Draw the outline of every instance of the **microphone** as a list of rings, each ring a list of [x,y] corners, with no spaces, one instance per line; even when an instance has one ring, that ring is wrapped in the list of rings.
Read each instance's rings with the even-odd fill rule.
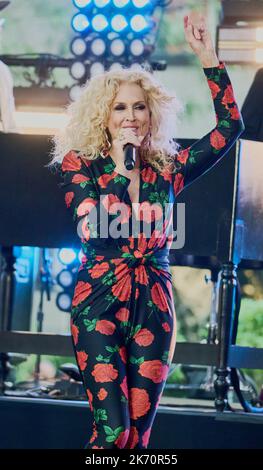
[[[131,170],[134,168],[136,160],[136,147],[131,144],[132,143],[128,143],[126,144],[125,144],[123,149],[124,151],[124,163],[125,167],[127,170]]]

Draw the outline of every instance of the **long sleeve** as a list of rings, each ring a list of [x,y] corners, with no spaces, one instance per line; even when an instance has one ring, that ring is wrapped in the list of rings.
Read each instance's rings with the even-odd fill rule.
[[[100,204],[98,204],[97,194],[95,190],[93,182],[88,173],[88,166],[91,163],[80,156],[73,149],[64,156],[60,169],[60,174],[63,182],[58,185],[63,190],[65,203],[70,212],[74,222],[76,223],[79,235],[81,239],[90,239],[90,231],[85,230],[80,223],[87,216],[94,212],[93,209]],[[93,230],[97,228],[93,226]]]
[[[244,124],[235,99],[232,86],[224,63],[220,62],[218,66],[209,68],[202,68],[207,80],[213,101],[216,119],[216,124],[215,128],[203,137],[187,148],[179,152],[176,158],[176,164],[177,170],[173,175],[173,184],[175,196],[177,195],[187,186],[211,168],[223,157],[236,141],[244,129]]]

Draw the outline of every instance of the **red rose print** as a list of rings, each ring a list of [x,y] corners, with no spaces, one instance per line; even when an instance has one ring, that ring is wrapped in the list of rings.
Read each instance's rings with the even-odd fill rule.
[[[144,285],[148,285],[149,283],[148,275],[145,268],[141,263],[139,266],[135,268],[135,281],[140,284]]]
[[[113,322],[106,320],[100,320],[96,322],[96,325],[95,330],[101,333],[102,334],[108,335],[112,335],[114,332],[116,328],[116,326]]]
[[[66,207],[69,208],[74,197],[74,192],[67,192],[65,195],[65,199]]]
[[[88,270],[88,271],[93,279],[101,277],[106,272],[109,270],[109,264],[108,262],[104,262],[100,264],[99,263],[94,265],[91,269]]]
[[[87,394],[90,407],[90,408],[93,413],[93,395],[89,389],[86,389]]]
[[[183,188],[184,186],[184,178],[182,174],[178,173],[175,175],[174,182],[174,192],[176,196]]]
[[[189,148],[188,148],[181,150],[176,157],[176,161],[177,159],[180,163],[185,164],[187,161],[189,157]]]
[[[126,448],[129,449],[133,449],[138,444],[139,440],[139,436],[137,428],[135,426],[131,426],[128,440],[126,444]]]
[[[98,435],[96,423],[94,420],[93,425],[93,433],[90,439],[89,443],[95,442],[93,441],[96,439]]]
[[[124,448],[125,445],[127,441],[129,434],[129,429],[126,429],[126,430],[120,433],[118,437],[115,441],[116,446],[119,448]]]
[[[130,275],[126,275],[115,284],[112,288],[112,294],[116,297],[121,301],[125,301],[129,300],[131,293],[131,287],[132,289],[131,282],[131,277]]]
[[[151,294],[153,303],[162,311],[165,312],[168,310],[168,306],[167,302],[166,297],[162,288],[159,282],[157,282],[152,286],[151,290]]]
[[[233,93],[233,89],[231,85],[228,85],[226,89],[225,90],[224,95],[222,100],[222,104],[226,105],[231,103],[235,102],[235,101]]]
[[[170,332],[171,330],[171,329],[168,323],[166,322],[162,324],[163,329],[167,332]]]
[[[148,167],[143,170],[142,170],[141,174],[143,181],[147,183],[154,184],[157,178],[157,176],[156,174],[151,167]]]
[[[165,364],[164,364],[159,360],[154,360],[150,361],[146,361],[141,364],[140,364],[138,372],[141,375],[151,380],[155,383],[159,383],[166,379],[167,376],[169,371],[169,366]]]
[[[75,174],[72,179],[72,182],[78,184],[82,183],[83,182],[89,181],[90,179],[90,178],[81,174]]]
[[[61,168],[63,172],[68,171],[77,171],[81,169],[81,160],[79,159],[74,151],[69,151],[65,156],[62,163]]]
[[[208,84],[210,89],[212,93],[212,98],[215,99],[220,90],[220,88],[214,81],[210,80],[208,80]]]
[[[94,378],[96,382],[104,383],[105,382],[113,382],[118,376],[118,372],[114,367],[112,364],[96,364],[91,374]]]
[[[138,237],[138,248],[141,253],[145,253],[145,252],[147,248],[147,241],[145,236],[144,233],[140,233]]]
[[[166,169],[165,169],[161,172],[162,178],[163,176],[164,181],[167,181],[171,183],[172,181],[172,175],[170,170]]]
[[[241,119],[240,118],[240,113],[237,107],[238,106],[233,106],[235,107],[229,108],[230,115],[231,113],[231,118],[235,120]]]
[[[88,356],[85,351],[77,351],[77,358],[78,364],[80,368],[82,371],[85,370],[86,366],[87,366],[86,362],[88,358]]]
[[[216,128],[210,135],[210,140],[211,146],[217,150],[221,149],[222,148],[226,145],[226,142],[224,137]]]
[[[100,401],[104,400],[108,395],[108,392],[104,389],[106,388],[101,388],[98,393],[97,395]]]
[[[112,175],[106,174],[104,174],[98,178],[97,181],[100,187],[104,189],[106,188],[110,180],[111,181],[114,177],[113,173]]]
[[[74,324],[73,323],[71,327],[71,331],[73,338],[74,344],[76,345],[78,341],[78,337],[79,331],[78,327]]]
[[[77,215],[79,216],[83,216],[89,214],[96,205],[97,203],[98,202],[91,198],[86,198],[80,203],[77,209]]]
[[[146,347],[153,343],[154,337],[154,335],[146,328],[142,328],[144,329],[139,330],[133,337],[135,341],[139,346],[143,346]]]
[[[142,437],[142,444],[146,449],[148,445],[152,427],[149,427],[144,433]]]
[[[145,389],[135,388],[131,388],[130,391],[130,398],[129,405],[130,417],[135,420],[146,414],[149,410],[151,405],[150,402],[148,393]]]
[[[76,285],[74,292],[74,296],[72,301],[72,305],[73,307],[78,305],[78,304],[84,300],[90,295],[92,291],[92,287],[91,284],[87,283],[88,282],[79,281]]]
[[[127,351],[125,347],[126,346],[122,346],[119,350],[119,353],[123,362],[126,364],[127,362]]]
[[[115,316],[116,316],[117,319],[122,322],[127,322],[129,318],[129,315],[130,313],[128,309],[123,307],[124,308],[119,309]]]
[[[127,376],[125,376],[120,386],[124,395],[125,395],[126,399],[128,399],[128,389],[127,380]]]
[[[163,215],[163,213],[162,208],[160,204],[151,204],[147,201],[146,201],[142,203],[141,202],[139,209],[138,216],[139,214],[139,220],[142,220],[146,222],[146,223],[150,223],[154,221],[155,220],[159,220]]]

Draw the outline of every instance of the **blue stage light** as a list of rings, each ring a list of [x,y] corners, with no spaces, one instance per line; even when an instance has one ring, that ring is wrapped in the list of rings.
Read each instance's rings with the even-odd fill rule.
[[[84,8],[91,4],[92,2],[92,0],[73,0],[74,5],[78,8],[80,8],[78,9]]]
[[[139,8],[143,8],[148,5],[150,4],[150,0],[132,0],[133,3],[135,7]]]
[[[75,260],[76,262],[77,255],[75,251],[73,249],[69,248],[63,248],[59,250],[58,255],[59,261],[63,264],[67,265],[72,264]]]
[[[143,15],[139,14],[136,14],[131,18],[130,23],[131,29],[135,32],[142,32],[146,29],[148,25]]]
[[[73,16],[72,21],[72,26],[75,31],[80,33],[86,30],[89,26],[89,24],[90,24],[88,19],[87,16],[81,13],[77,13],[77,14]]]
[[[95,31],[100,32],[104,31],[108,26],[108,22],[106,17],[104,16],[106,15],[98,14],[94,16],[92,20],[92,26]]]
[[[90,76],[93,76],[103,74],[105,70],[104,65],[100,62],[94,62],[90,67]]]
[[[103,8],[110,3],[110,0],[94,0],[94,5],[99,8]]]
[[[90,48],[92,53],[96,56],[99,56],[103,55],[106,49],[106,45],[104,40],[100,38],[95,38],[91,43],[91,44]]]
[[[126,6],[130,1],[131,0],[113,0],[113,4],[118,8],[122,8]]]
[[[74,55],[79,56],[83,55],[86,51],[87,47],[86,41],[82,38],[81,37],[77,37],[72,40],[70,47],[71,50]]]
[[[113,56],[120,56],[124,53],[125,49],[125,45],[122,39],[117,38],[112,41],[110,45],[110,49]]]
[[[131,41],[130,46],[130,50],[133,56],[137,56],[137,57],[142,55],[145,49],[143,41],[140,39],[135,39]]]
[[[79,80],[83,78],[85,76],[86,72],[86,68],[84,64],[84,63],[79,60],[73,63],[70,68],[70,73],[73,78],[77,80]]]
[[[122,32],[128,25],[128,23],[125,17],[125,16],[118,14],[112,18],[111,23],[112,29],[117,32]]]

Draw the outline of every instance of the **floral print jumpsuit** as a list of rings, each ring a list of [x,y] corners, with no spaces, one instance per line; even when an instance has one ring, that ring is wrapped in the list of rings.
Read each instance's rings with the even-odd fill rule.
[[[93,416],[93,429],[85,447],[93,449],[124,448],[147,448],[152,426],[174,354],[176,330],[176,322],[168,257],[173,237],[168,230],[173,220],[168,216],[158,225],[161,210],[167,203],[174,204],[176,196],[188,185],[214,165],[231,147],[244,129],[224,62],[217,66],[203,69],[212,95],[216,118],[216,127],[190,147],[180,151],[176,158],[176,173],[166,171],[160,173],[145,160],[140,159],[139,205],[143,209],[143,221],[134,212],[128,191],[130,179],[116,172],[114,162],[110,155],[100,154],[93,160],[88,160],[77,151],[72,150],[64,156],[60,169],[64,181],[59,185],[65,193],[65,202],[71,213],[79,234],[84,255],[78,273],[71,309],[71,332],[76,359]],[[136,235],[113,238],[109,232],[104,238],[100,236],[102,229],[101,215],[108,215],[108,223],[119,223],[114,227],[130,228],[131,218],[139,220]],[[116,216],[115,203],[121,203],[125,210]],[[146,235],[142,227],[142,221],[151,230]],[[95,209],[99,215],[99,219],[90,218]],[[151,208],[157,208],[152,216]]]

